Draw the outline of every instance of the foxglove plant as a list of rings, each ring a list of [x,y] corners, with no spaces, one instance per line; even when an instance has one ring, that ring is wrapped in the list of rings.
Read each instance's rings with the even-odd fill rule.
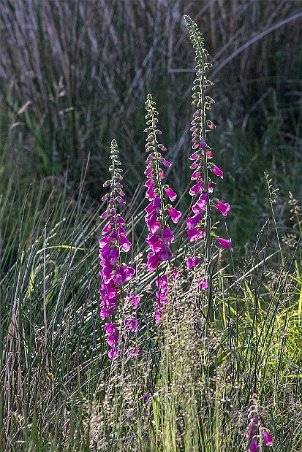
[[[215,236],[218,247],[229,249],[231,246],[231,240],[216,236],[213,229],[213,224],[212,220],[213,216],[212,208],[214,207],[225,217],[230,210],[230,205],[215,198],[214,194],[215,182],[211,177],[211,173],[217,177],[223,179],[223,170],[213,163],[213,151],[207,140],[207,134],[216,127],[207,117],[207,111],[210,110],[215,101],[206,94],[207,90],[213,83],[206,78],[206,73],[211,66],[208,53],[204,45],[204,39],[195,22],[188,16],[184,16],[185,22],[188,29],[193,47],[195,49],[196,77],[193,86],[192,102],[196,107],[191,124],[192,140],[192,153],[189,158],[192,163],[190,167],[192,171],[191,178],[192,185],[189,192],[193,199],[191,210],[192,214],[186,219],[187,233],[190,244],[200,240],[204,245],[204,262],[198,257],[188,257],[187,264],[188,269],[193,268],[200,263],[203,265],[205,273],[203,284],[203,288],[207,287],[207,277],[210,261],[211,263],[212,241],[212,237]]]
[[[115,359],[120,355],[121,351],[120,347],[118,346],[121,332],[136,332],[138,324],[134,313],[140,301],[139,296],[135,295],[128,291],[124,291],[122,287],[135,276],[135,270],[133,266],[128,265],[124,262],[123,255],[129,251],[132,245],[127,236],[125,228],[125,220],[120,211],[122,206],[126,205],[125,198],[125,194],[122,182],[123,178],[117,143],[114,139],[111,143],[111,153],[110,151],[111,165],[109,168],[111,175],[111,179],[106,181],[102,186],[109,187],[109,192],[102,197],[102,202],[107,202],[107,209],[102,213],[101,217],[106,223],[102,230],[99,242],[99,254],[101,270],[100,269],[101,286],[99,291],[100,295],[100,314],[102,319],[108,321],[105,325],[105,332],[110,349],[108,355],[110,359]],[[126,301],[132,308],[132,314],[129,318],[123,319],[117,319],[117,314],[118,302]],[[129,353],[136,354],[135,350]]]
[[[170,246],[174,240],[174,235],[169,224],[169,220],[176,224],[181,219],[181,212],[175,209],[170,203],[176,201],[177,195],[175,192],[168,184],[164,183],[165,174],[163,169],[171,167],[171,163],[163,157],[162,152],[167,151],[166,147],[158,141],[158,137],[162,132],[157,128],[158,118],[158,113],[156,109],[156,104],[153,100],[151,94],[148,94],[146,102],[146,122],[147,128],[144,130],[147,135],[145,148],[147,153],[145,174],[147,179],[145,184],[146,190],[145,198],[149,201],[146,210],[145,221],[149,232],[146,240],[149,250],[147,257],[147,267],[150,272],[155,271],[162,263],[170,261],[173,255],[172,251]],[[169,273],[159,277],[156,282],[157,288],[156,296],[155,315],[156,322],[159,322],[165,311],[169,279]]]
[[[273,438],[269,430],[263,426],[263,422],[261,416],[261,407],[259,407],[257,396],[254,394],[252,398],[252,403],[248,410],[248,418],[249,422],[246,434],[248,438],[248,452],[258,452],[263,449],[263,445],[269,447],[273,447]]]

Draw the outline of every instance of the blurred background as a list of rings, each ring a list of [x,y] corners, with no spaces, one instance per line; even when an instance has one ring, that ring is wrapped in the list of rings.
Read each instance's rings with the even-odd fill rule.
[[[182,16],[187,13],[197,22],[204,35],[213,65],[208,77],[216,84],[210,94],[217,102],[210,117],[218,125],[209,142],[216,148],[217,163],[225,169],[225,181],[219,184],[222,198],[231,203],[233,208],[230,218],[230,232],[238,250],[246,250],[250,241],[255,239],[268,209],[267,193],[264,172],[268,172],[272,180],[272,190],[279,189],[276,201],[276,220],[282,231],[291,227],[288,199],[290,191],[295,199],[301,199],[302,175],[301,155],[302,49],[301,31],[302,13],[301,0],[34,0],[2,0],[0,6],[0,184],[2,197],[12,199],[1,213],[12,218],[3,230],[1,238],[5,240],[5,230],[11,230],[25,193],[31,192],[34,200],[38,189],[40,200],[56,200],[63,194],[68,203],[77,197],[79,186],[94,207],[99,202],[102,182],[106,180],[110,140],[116,138],[120,146],[129,200],[143,179],[144,163],[144,104],[147,93],[151,92],[158,105],[162,141],[168,148],[169,157],[174,163],[169,179],[180,194],[190,180],[187,159],[190,150],[191,88],[194,77],[194,55]],[[38,205],[27,206],[27,215],[34,215]]]

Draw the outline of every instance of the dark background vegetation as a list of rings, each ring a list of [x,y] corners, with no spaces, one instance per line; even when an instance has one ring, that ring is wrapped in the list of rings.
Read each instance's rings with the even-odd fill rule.
[[[63,192],[72,198],[81,181],[85,170],[84,191],[93,204],[99,200],[102,182],[107,176],[109,142],[113,137],[118,140],[125,169],[129,199],[143,179],[144,161],[144,103],[147,93],[151,92],[158,103],[163,140],[169,150],[169,156],[175,164],[170,175],[178,191],[182,191],[189,179],[187,159],[190,146],[189,124],[192,112],[190,96],[194,73],[193,52],[182,16],[189,13],[202,29],[213,64],[209,77],[216,83],[210,95],[217,101],[211,116],[218,126],[210,141],[217,150],[218,163],[224,167],[226,178],[221,195],[232,204],[233,210],[230,222],[232,238],[239,248],[257,235],[266,208],[264,170],[271,174],[274,186],[280,188],[278,221],[281,227],[286,227],[288,191],[298,198],[301,194],[301,69],[302,59],[301,28],[302,14],[300,1],[276,0],[79,0],[4,0],[0,6],[0,41],[1,47],[0,70],[0,131],[0,172],[2,191],[13,185],[17,205],[19,193],[24,193],[31,182],[34,190],[43,183],[43,196],[56,196]]]

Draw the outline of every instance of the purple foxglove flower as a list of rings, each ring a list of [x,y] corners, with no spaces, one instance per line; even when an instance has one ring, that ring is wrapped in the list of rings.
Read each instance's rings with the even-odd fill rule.
[[[199,180],[201,177],[201,172],[197,170],[196,170],[192,173],[191,178],[192,182],[194,180]]]
[[[139,353],[140,349],[136,347],[134,348],[129,349],[129,354],[130,356],[135,358],[136,357],[140,354]]]
[[[177,197],[177,195],[174,191],[174,190],[169,187],[167,188],[165,188],[165,192],[168,197],[171,201],[175,201],[175,200]]]
[[[273,446],[273,440],[272,436],[268,430],[264,430],[262,434],[262,438],[265,445],[271,447],[269,446]]]
[[[108,345],[111,347],[115,347],[116,343],[117,344],[119,337],[119,335],[115,333],[114,334],[108,335],[107,340]]]
[[[159,259],[158,255],[152,252],[150,252],[147,257],[147,266],[149,271],[152,272],[158,267],[160,263],[160,259]]]
[[[100,316],[102,320],[104,320],[110,316],[111,314],[110,310],[109,310],[106,308],[102,308],[100,312]]]
[[[130,241],[125,237],[120,237],[120,240],[119,241],[121,249],[125,252],[128,252],[130,249],[132,245]]]
[[[120,356],[120,352],[119,349],[118,349],[114,347],[113,349],[112,347],[112,349],[108,351],[108,357],[113,360],[119,357]]]
[[[195,162],[190,165],[190,169],[195,170],[199,168],[199,163]]]
[[[111,335],[115,333],[116,333],[117,328],[116,327],[113,323],[106,323],[105,326],[105,332],[107,335]]]
[[[181,212],[172,207],[168,209],[168,213],[173,222],[173,223],[177,224],[180,219],[182,215]]]
[[[160,323],[162,316],[161,312],[157,310],[155,312],[155,321],[157,324]]]
[[[124,320],[124,323],[126,330],[133,332],[136,332],[138,328],[138,322],[136,318],[130,318],[132,319],[128,319]]]
[[[201,141],[199,145],[200,149],[203,149],[201,150],[205,149],[206,145],[207,145],[205,141]]]
[[[101,234],[104,235],[110,232],[112,228],[112,226],[109,221],[104,227],[102,230]]]
[[[190,269],[195,267],[201,260],[199,257],[188,257],[187,260],[187,268]]]
[[[155,196],[155,191],[154,187],[149,187],[146,192],[146,193],[145,197],[149,200],[151,201],[154,200]]]
[[[218,243],[222,248],[227,249],[231,249],[232,245],[231,240],[218,237],[217,240]]]
[[[133,295],[129,295],[128,298],[132,305],[133,309],[137,309],[138,306],[140,302],[140,296],[136,295],[137,296]]]
[[[145,220],[147,225],[149,229],[153,234],[157,232],[160,228],[161,225],[159,220],[157,218],[156,214],[152,214],[149,216],[145,217]]]
[[[128,266],[124,264],[120,267],[116,269],[114,277],[114,280],[117,285],[121,285],[125,282],[130,281],[128,280],[132,279],[135,274],[135,271],[133,267]]]
[[[195,162],[190,165],[190,169],[194,170],[198,168],[199,166],[200,165],[196,162]]]
[[[216,205],[216,208],[223,214],[221,215],[227,216],[229,211],[230,211],[230,204],[221,202],[219,199]]]
[[[194,149],[194,150],[199,148],[199,147],[198,143],[193,143],[192,145],[192,149]]]
[[[146,240],[146,242],[154,252],[157,252],[161,250],[162,248],[162,242],[157,234],[149,234]]]
[[[172,163],[163,158],[162,161],[163,166],[167,167],[165,168],[170,168],[172,165]]]
[[[214,174],[219,177],[223,179],[224,174],[223,172],[218,166],[214,165],[213,166],[211,169]]]
[[[197,194],[201,191],[202,185],[199,183],[196,184],[190,188],[189,193],[191,196],[195,196]]]
[[[250,443],[249,448],[249,452],[258,452],[259,450],[258,443],[256,438],[253,438],[251,442]]]
[[[167,151],[167,149],[164,145],[160,144],[158,144],[158,148],[162,151]]]
[[[158,256],[161,261],[167,261],[171,259],[173,255],[171,250],[170,249],[167,245],[163,245],[162,249],[158,252]]]
[[[211,151],[207,151],[206,154],[207,159],[212,159],[213,157],[213,152]]]
[[[199,155],[199,153],[198,152],[194,152],[194,153],[190,155],[189,160],[194,160],[198,159]]]
[[[190,242],[197,241],[195,240],[201,239],[205,237],[205,232],[195,227],[187,231],[187,234]]]
[[[162,231],[161,237],[164,244],[169,244],[173,242],[174,240],[174,235],[170,227],[164,227]]]
[[[154,181],[151,179],[149,179],[145,182],[144,186],[148,188],[153,187],[154,187]]]
[[[194,227],[201,221],[202,217],[201,213],[198,213],[191,217],[188,217],[186,220],[187,227],[188,229],[192,229]]]

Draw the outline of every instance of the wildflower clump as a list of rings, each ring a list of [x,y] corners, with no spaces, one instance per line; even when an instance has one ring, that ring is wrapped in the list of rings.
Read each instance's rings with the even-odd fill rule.
[[[213,221],[213,215],[212,208],[215,207],[223,216],[227,216],[230,210],[230,205],[214,197],[215,179],[212,180],[211,174],[222,179],[224,175],[223,170],[213,163],[213,150],[208,143],[208,133],[216,128],[215,124],[207,118],[207,111],[210,110],[215,102],[211,97],[206,94],[208,89],[213,83],[206,78],[206,73],[211,66],[208,53],[204,45],[204,39],[196,24],[188,15],[184,17],[188,29],[193,47],[195,49],[196,75],[193,86],[192,102],[196,108],[193,114],[193,118],[191,122],[192,142],[192,152],[189,158],[192,163],[190,167],[192,171],[191,178],[191,186],[189,192],[193,199],[191,206],[191,215],[187,217],[186,222],[188,240],[191,244],[199,240],[203,245],[203,260],[198,256],[189,256],[187,260],[187,265],[188,269],[195,268],[201,261],[204,265],[204,269],[205,277],[203,281],[203,288],[207,288],[207,279],[208,267],[211,261],[212,245],[212,237],[216,237],[216,244],[222,248],[231,248],[231,240],[216,236],[214,229],[217,225]]]
[[[109,169],[111,175],[111,179],[106,181],[102,186],[109,187],[109,192],[102,197],[102,201],[107,203],[107,209],[101,214],[101,219],[105,220],[105,224],[102,230],[99,242],[99,254],[101,270],[99,272],[101,280],[100,295],[100,315],[103,320],[109,320],[105,325],[105,332],[108,344],[110,348],[108,354],[109,358],[113,359],[119,356],[121,351],[118,346],[121,328],[128,332],[136,332],[138,325],[135,315],[125,319],[116,319],[117,313],[118,302],[124,300],[131,304],[134,313],[138,305],[140,297],[122,289],[122,287],[135,276],[135,270],[133,266],[125,263],[123,257],[130,249],[132,245],[127,237],[125,220],[120,211],[122,207],[126,204],[123,183],[123,172],[121,168],[117,143],[114,139],[111,143],[111,153],[110,151],[111,165]]]

